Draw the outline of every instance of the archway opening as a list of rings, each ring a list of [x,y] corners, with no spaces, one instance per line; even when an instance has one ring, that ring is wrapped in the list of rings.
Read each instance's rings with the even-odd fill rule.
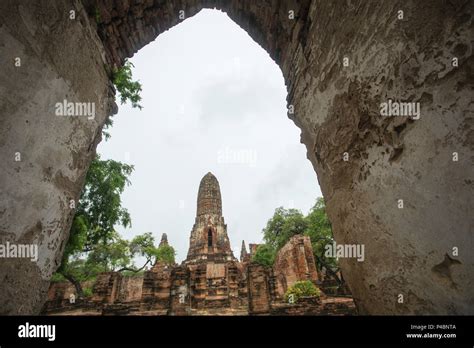
[[[473,256],[465,254],[447,256],[446,252],[470,242],[468,200],[470,146],[466,115],[470,109],[469,67],[472,57],[470,27],[464,10],[472,12],[472,2],[458,7],[439,2],[429,7],[430,16],[426,16],[426,6],[418,2],[407,2],[402,10],[397,2],[326,3],[315,1],[291,2],[263,1],[256,6],[245,1],[87,1],[25,2],[20,7],[9,1],[1,2],[2,23],[0,55],[5,61],[0,72],[2,84],[2,159],[1,176],[4,180],[0,211],[9,212],[2,215],[2,240],[37,244],[38,260],[4,259],[1,264],[0,308],[5,313],[39,313],[52,273],[58,269],[74,213],[72,205],[79,196],[83,179],[94,155],[102,125],[113,106],[111,102],[110,73],[137,50],[180,21],[177,13],[182,10],[188,18],[205,6],[217,6],[223,9],[269,52],[281,68],[288,83],[288,100],[295,108],[294,120],[302,131],[301,140],[307,145],[309,159],[319,174],[338,242],[363,244],[369,252],[364,262],[344,261],[345,276],[367,313],[468,313],[472,307],[469,266]],[[381,114],[379,107],[393,99],[422,104],[423,115],[417,122]],[[78,102],[96,103],[98,113],[89,115],[54,115],[54,103],[74,98]],[[440,278],[444,257],[460,257],[461,263],[449,262],[453,268],[453,282]],[[159,187],[137,196],[153,206]],[[414,302],[397,303],[401,283]],[[454,283],[460,290],[446,298]],[[201,139],[197,134],[192,138],[194,147]],[[360,13],[368,14],[366,22],[360,20]],[[459,232],[446,234],[454,225]],[[441,93],[455,88],[457,93]],[[183,206],[192,200],[182,199]]]
[[[263,238],[262,230],[276,208],[300,209],[305,215],[321,195],[313,168],[306,157],[306,149],[299,141],[300,131],[288,117],[286,103],[287,91],[280,68],[252,38],[222,11],[205,9],[158,36],[156,40],[142,48],[130,61],[134,64],[133,74],[143,85],[142,99],[143,110],[134,109],[127,105],[120,105],[119,113],[113,117],[114,124],[110,131],[111,139],[98,145],[98,152],[105,158],[110,158],[133,164],[136,169],[130,178],[132,185],[124,191],[124,204],[130,211],[133,223],[133,229],[118,228],[124,236],[129,237],[151,230],[157,239],[165,231],[178,251],[177,260],[183,260],[190,245],[186,232],[193,223],[198,182],[204,173],[212,171],[217,177],[221,185],[224,216],[229,227],[228,233],[233,253],[238,256],[241,240],[262,244]],[[138,140],[130,143],[130,137]]]

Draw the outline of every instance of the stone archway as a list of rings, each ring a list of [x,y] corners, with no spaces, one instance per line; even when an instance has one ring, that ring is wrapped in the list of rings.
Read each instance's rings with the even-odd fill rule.
[[[306,146],[326,200],[337,243],[365,244],[365,262],[342,260],[342,268],[361,312],[372,314],[465,314],[474,312],[472,219],[469,210],[472,194],[472,179],[469,175],[469,162],[472,158],[473,85],[471,33],[474,4],[469,1],[334,1],[312,0],[299,1],[185,0],[171,2],[155,0],[71,0],[58,2],[5,0],[0,5],[0,155],[1,161],[0,224],[1,242],[34,243],[40,245],[38,262],[21,259],[2,259],[0,266],[0,313],[5,314],[37,313],[42,305],[50,276],[58,266],[73,214],[69,203],[77,198],[107,115],[116,112],[113,87],[109,81],[111,69],[155,38],[160,33],[179,23],[180,10],[186,19],[205,7],[216,7],[224,11],[270,54],[282,70],[288,89],[289,116],[301,130],[301,140]],[[58,118],[54,113],[54,103],[65,100],[96,102],[96,118]],[[417,120],[401,117],[381,117],[380,104],[389,100],[421,103],[421,117]],[[460,250],[457,256],[452,253],[455,246]],[[75,19],[70,18],[70,10],[75,10]]]

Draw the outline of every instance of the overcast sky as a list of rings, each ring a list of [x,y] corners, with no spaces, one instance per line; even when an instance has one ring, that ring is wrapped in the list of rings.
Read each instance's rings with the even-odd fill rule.
[[[262,230],[278,206],[297,208],[306,214],[321,193],[311,164],[306,158],[306,147],[300,143],[300,131],[286,115],[286,89],[281,71],[267,53],[243,30],[224,13],[216,10],[203,10],[160,36],[137,53],[130,61],[135,65],[132,75],[142,83],[143,110],[133,109],[127,105],[120,105],[111,130],[111,139],[100,144],[98,150],[103,159],[112,159],[135,165],[135,169],[130,178],[132,184],[125,190],[122,199],[132,218],[132,228],[117,230],[126,238],[151,231],[159,242],[162,232],[167,233],[169,242],[176,249],[178,263],[186,257],[190,234],[195,218],[198,186],[202,177],[210,170],[220,182],[223,204],[223,213],[234,255],[239,258],[241,242],[258,243],[262,241]]]

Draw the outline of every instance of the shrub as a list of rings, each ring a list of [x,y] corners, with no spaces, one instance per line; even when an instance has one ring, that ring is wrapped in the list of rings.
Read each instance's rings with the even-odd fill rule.
[[[84,297],[91,297],[93,293],[92,288],[90,287],[85,288],[83,289],[83,293]]]
[[[57,273],[53,273],[53,274],[50,280],[52,282],[50,283],[62,282],[67,281],[61,274]]]
[[[295,283],[290,287],[287,290],[284,297],[286,302],[294,303],[298,302],[299,298],[304,297],[320,297],[320,291],[311,281],[308,280],[304,281],[299,281]]]

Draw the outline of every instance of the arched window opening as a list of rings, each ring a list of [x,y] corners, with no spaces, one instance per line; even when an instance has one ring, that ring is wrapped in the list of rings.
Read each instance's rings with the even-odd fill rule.
[[[212,247],[213,243],[213,240],[212,231],[210,228],[208,231],[208,247]]]

